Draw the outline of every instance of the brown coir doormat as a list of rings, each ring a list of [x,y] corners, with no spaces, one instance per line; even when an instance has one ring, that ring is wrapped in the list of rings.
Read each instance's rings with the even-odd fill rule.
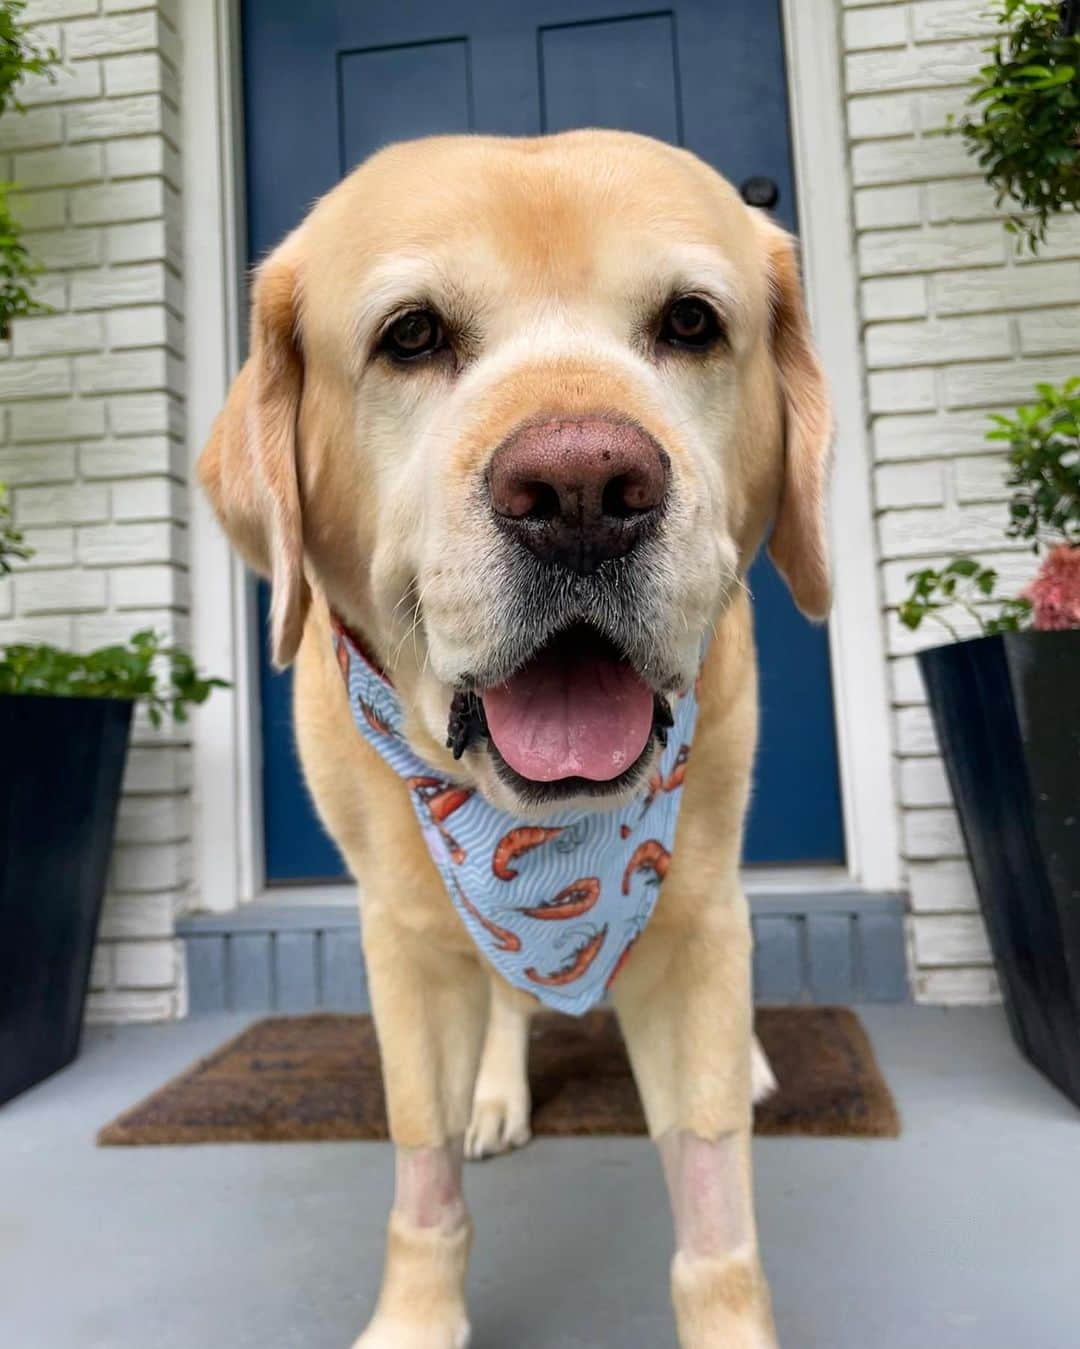
[[[387,1138],[376,1036],[369,1016],[320,1014],[262,1019],[102,1129],[97,1140],[102,1145],[179,1144],[264,1141],[373,1140]],[[857,1017],[845,1007],[759,1008],[755,1026],[781,1087],[756,1113],[757,1134],[894,1138],[900,1130],[896,1107],[876,1063],[868,1037]],[[533,1099],[533,1131],[539,1135],[638,1135],[647,1131],[616,1020],[609,1011],[596,1011],[579,1020],[546,1013],[534,1020],[530,1048],[530,1077]]]

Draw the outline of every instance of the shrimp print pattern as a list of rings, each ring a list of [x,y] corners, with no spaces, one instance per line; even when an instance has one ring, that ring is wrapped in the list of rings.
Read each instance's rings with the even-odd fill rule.
[[[692,688],[674,700],[674,725],[653,775],[633,799],[610,811],[565,811],[554,813],[541,825],[528,824],[488,803],[480,794],[437,773],[412,750],[402,735],[403,712],[391,683],[342,623],[333,623],[334,652],[346,686],[357,730],[405,783],[424,839],[452,902],[482,956],[507,981],[555,1010],[581,1016],[601,1000],[631,956],[632,949],[654,910],[672,849],[697,711],[696,691]]]

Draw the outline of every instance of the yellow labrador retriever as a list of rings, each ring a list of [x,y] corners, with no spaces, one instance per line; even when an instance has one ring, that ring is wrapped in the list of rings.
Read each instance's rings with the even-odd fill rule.
[[[257,269],[249,354],[200,463],[201,478],[226,531],[249,564],[272,578],[271,642],[278,666],[295,661],[295,727],[308,784],[322,818],[361,884],[363,937],[398,1165],[381,1294],[357,1349],[461,1349],[469,1335],[463,1292],[471,1229],[460,1189],[461,1156],[503,1150],[529,1137],[524,1055],[532,1001],[494,975],[480,957],[425,845],[406,784],[359,733],[334,653],[332,615],[394,682],[409,747],[436,775],[528,820],[581,803],[606,811],[641,792],[663,737],[641,732],[640,697],[592,698],[563,632],[592,633],[589,671],[660,700],[696,684],[699,712],[673,851],[655,910],[611,993],[670,1190],[677,1234],[671,1288],[682,1349],[757,1349],[777,1343],[754,1230],[750,1162],[753,1050],[748,912],[737,870],[756,729],[755,665],[745,573],[763,537],[802,611],[821,619],[830,599],[823,507],[831,426],[826,387],[810,341],[792,240],[693,155],[635,135],[589,130],[540,139],[442,138],[388,147],[335,187]],[[447,746],[448,714],[465,690],[499,712],[456,760]],[[590,721],[580,755],[548,742],[580,714]],[[538,662],[545,672],[539,713],[526,696]]]

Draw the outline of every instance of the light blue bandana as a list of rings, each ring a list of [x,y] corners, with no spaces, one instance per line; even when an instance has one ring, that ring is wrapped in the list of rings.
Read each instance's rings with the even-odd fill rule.
[[[406,784],[426,843],[454,904],[479,951],[504,979],[556,1010],[580,1016],[597,1004],[611,987],[651,915],[672,851],[685,768],[698,711],[693,689],[675,700],[673,724],[658,766],[639,797],[611,811],[565,811],[546,817],[543,825],[524,823],[487,802],[479,793],[445,779],[423,762],[403,739],[401,705],[389,680],[369,662],[356,639],[335,621],[333,641],[358,730]]]

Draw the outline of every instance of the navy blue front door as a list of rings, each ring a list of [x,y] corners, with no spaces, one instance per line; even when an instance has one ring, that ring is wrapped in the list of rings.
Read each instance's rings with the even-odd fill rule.
[[[359,161],[386,142],[435,133],[465,132],[531,135],[585,126],[614,126],[652,135],[692,149],[737,183],[762,175],[779,185],[776,215],[791,228],[795,225],[779,0],[675,0],[664,9],[636,12],[621,0],[278,0],[245,0],[242,6],[249,257],[256,261],[302,218],[310,204]],[[753,863],[842,862],[843,840],[826,634],[802,620],[770,563],[762,557],[751,572],[761,664],[762,737],[744,857]],[[272,673],[264,655],[261,678],[266,870],[270,883],[340,879],[343,863],[313,814],[296,759],[290,727],[290,675]]]

